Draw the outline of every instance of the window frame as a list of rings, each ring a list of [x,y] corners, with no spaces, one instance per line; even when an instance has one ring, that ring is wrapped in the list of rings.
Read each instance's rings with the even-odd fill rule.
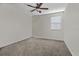
[[[62,28],[62,24],[61,26],[62,22],[62,16],[61,15],[59,16],[60,15],[56,15],[52,17],[51,16],[50,23],[50,29],[53,30],[61,30]],[[55,18],[56,17],[60,17],[59,19],[60,21],[58,22],[54,21],[56,22],[52,22],[53,18]],[[53,28],[52,25],[53,23],[53,26],[57,26],[54,24],[59,24],[60,27],[58,28]]]

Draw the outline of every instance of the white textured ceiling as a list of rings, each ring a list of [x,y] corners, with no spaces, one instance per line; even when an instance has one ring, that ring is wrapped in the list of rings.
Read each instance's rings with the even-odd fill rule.
[[[40,15],[44,14],[53,13],[57,12],[64,11],[67,5],[67,3],[45,3],[40,7],[46,7],[50,9],[46,10],[42,10],[41,9],[42,13],[38,13],[37,11],[31,12],[33,16],[34,15]],[[27,8],[29,8],[29,13],[31,9],[32,11],[34,8],[28,6]],[[35,3],[29,3],[29,5],[37,6],[36,5]]]
[[[46,7],[49,8],[48,10],[41,10],[42,11],[42,13],[38,13],[37,11],[34,11],[34,12],[29,12],[34,9],[34,8],[28,6],[22,3],[14,3],[14,4],[12,4],[12,3],[8,4],[7,3],[5,4],[5,3],[0,4],[1,7],[2,5],[16,5],[17,8],[19,7],[22,11],[24,11],[24,13],[27,13],[28,12],[28,13],[30,13],[30,15],[43,15],[43,14],[55,13],[56,12],[64,11],[67,5],[67,3],[44,3],[41,7]],[[36,6],[36,3],[26,3],[26,4],[33,5],[33,6]],[[26,11],[27,11],[27,12]]]

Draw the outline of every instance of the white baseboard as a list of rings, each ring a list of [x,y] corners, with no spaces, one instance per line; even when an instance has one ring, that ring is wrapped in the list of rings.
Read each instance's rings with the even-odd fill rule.
[[[9,42],[5,42],[7,43],[1,45],[0,48],[5,47],[7,46],[15,43],[26,39],[32,37],[32,35],[28,36],[26,38],[14,41]]]
[[[41,36],[36,36],[32,35],[34,36],[31,35],[29,36],[28,36],[23,39],[18,40],[16,41],[6,42],[6,43],[1,45],[0,48],[7,46],[20,41],[24,40],[31,37],[40,38],[49,39],[53,40],[51,39],[56,40],[64,41],[64,40],[53,38]]]
[[[57,40],[64,41],[64,39],[61,39],[57,38],[59,39],[55,38],[48,37],[46,36],[47,37],[42,36],[38,36],[34,35],[31,37],[40,38],[49,39],[53,40],[51,39]]]

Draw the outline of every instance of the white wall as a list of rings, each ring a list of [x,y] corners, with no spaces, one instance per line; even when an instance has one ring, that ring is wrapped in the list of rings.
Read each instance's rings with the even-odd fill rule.
[[[2,47],[13,43],[24,39],[28,38],[32,36],[32,16],[31,18],[30,13],[28,13],[27,9],[26,11],[26,15],[24,9],[22,9],[19,5],[21,4],[0,4],[0,47]]]
[[[63,17],[64,21],[64,39],[68,47],[72,54],[73,55],[78,55],[79,57],[79,4],[75,3],[77,4],[69,4],[64,14],[64,19]]]
[[[33,16],[32,24],[33,30],[32,28],[33,37],[44,38],[50,39],[63,40],[64,34],[62,29],[60,30],[51,30],[50,27],[50,21],[51,17],[56,16],[54,15],[58,15],[62,16],[63,14],[63,12],[57,12],[59,13],[54,14],[56,13],[50,14],[45,15]]]

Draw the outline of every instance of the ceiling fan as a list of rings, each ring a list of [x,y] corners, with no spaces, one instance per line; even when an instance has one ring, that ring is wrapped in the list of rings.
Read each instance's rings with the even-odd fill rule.
[[[44,4],[42,3],[36,3],[36,6],[34,6],[26,4],[26,5],[35,9],[31,10],[31,12],[36,11],[40,13],[43,12],[41,10],[48,10],[48,8],[44,8],[40,7]],[[38,10],[39,8],[40,10]]]

